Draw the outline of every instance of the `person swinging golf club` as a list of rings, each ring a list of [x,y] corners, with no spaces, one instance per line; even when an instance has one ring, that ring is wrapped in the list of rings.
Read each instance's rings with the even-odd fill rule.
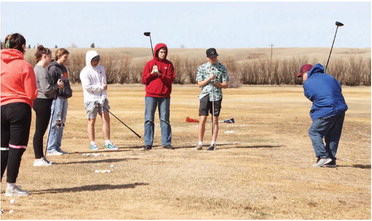
[[[313,66],[310,64],[306,64],[301,67],[300,73],[295,76],[303,80],[304,95],[313,103],[310,113],[312,119],[312,123],[308,131],[317,160],[313,167],[336,167],[336,156],[343,126],[346,111],[348,107],[342,94],[341,84],[332,76],[326,73],[324,67],[318,63]]]
[[[81,70],[80,76],[84,97],[84,104],[87,114],[88,123],[87,128],[88,135],[90,143],[90,150],[98,150],[99,148],[95,141],[95,125],[97,114],[101,115],[102,119],[102,128],[105,141],[104,149],[117,150],[118,148],[113,145],[110,139],[110,117],[108,112],[110,108],[108,104],[107,95],[107,83],[105,70],[103,66],[99,65],[100,57],[96,51],[92,50],[86,53],[86,66]]]
[[[198,85],[202,90],[199,96],[200,103],[199,110],[199,117],[200,115],[199,126],[198,143],[196,146],[197,150],[203,150],[203,141],[205,130],[206,121],[210,111],[212,115],[212,140],[208,150],[216,150],[216,142],[218,134],[219,124],[218,118],[220,114],[222,99],[222,89],[228,87],[229,77],[226,68],[217,60],[218,54],[215,48],[210,48],[206,50],[208,62],[200,66],[197,70],[196,76],[196,80]]]

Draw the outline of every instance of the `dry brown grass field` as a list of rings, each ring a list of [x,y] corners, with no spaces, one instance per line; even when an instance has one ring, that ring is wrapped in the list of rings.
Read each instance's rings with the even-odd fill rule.
[[[120,148],[116,151],[99,150],[94,152],[89,151],[81,85],[75,84],[73,97],[69,101],[68,116],[61,147],[70,154],[48,158],[57,163],[49,167],[38,168],[32,166],[34,158],[31,139],[34,131],[34,120],[32,125],[29,146],[23,157],[18,182],[22,187],[30,192],[31,196],[18,198],[4,197],[4,183],[2,183],[1,208],[4,212],[1,216],[2,220],[45,219],[71,220],[80,219],[179,219],[352,219],[371,219],[371,100],[370,87],[344,87],[343,92],[349,108],[347,112],[338,154],[338,168],[315,168],[311,166],[316,160],[307,132],[311,120],[308,113],[312,103],[304,97],[302,86],[246,86],[225,89],[221,120],[235,118],[235,124],[221,123],[217,150],[212,152],[206,150],[198,151],[193,148],[197,141],[197,123],[185,123],[185,117],[197,118],[199,88],[194,85],[174,85],[171,102],[171,120],[175,150],[166,150],[161,147],[159,121],[156,117],[155,149],[148,151],[142,150],[143,140],[138,138],[112,116],[112,141]],[[111,111],[139,134],[143,135],[144,85],[109,85],[109,96]],[[97,142],[102,147],[101,121],[97,120]],[[208,123],[205,142],[209,144],[211,127]],[[95,170],[111,170],[111,173],[95,173]],[[85,153],[99,153],[99,156],[84,156]]]

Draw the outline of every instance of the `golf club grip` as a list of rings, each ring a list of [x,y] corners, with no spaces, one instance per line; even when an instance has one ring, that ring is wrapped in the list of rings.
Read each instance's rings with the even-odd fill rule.
[[[109,110],[103,106],[102,107],[106,110],[118,120],[130,130],[139,138],[140,138],[142,137],[138,134],[128,126],[116,116]]]

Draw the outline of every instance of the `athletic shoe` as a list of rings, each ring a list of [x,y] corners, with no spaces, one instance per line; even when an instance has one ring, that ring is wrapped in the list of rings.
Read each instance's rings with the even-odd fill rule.
[[[199,144],[197,145],[196,145],[195,149],[198,150],[202,150],[203,149],[203,145]]]
[[[57,150],[63,154],[70,154],[68,152],[64,151],[63,150],[59,148],[59,150]]]
[[[90,148],[92,150],[98,150],[99,149],[97,145],[90,145],[89,149]]]
[[[208,148],[207,150],[216,150],[216,144],[211,144]]]
[[[119,148],[117,147],[112,144],[106,144],[108,145],[104,145],[105,149],[116,150]]]
[[[12,187],[7,187],[6,189],[5,196],[28,196],[29,194],[28,192],[21,189],[16,185],[15,186],[11,188]]]
[[[150,145],[145,145],[144,148],[145,152],[147,150],[151,150],[152,148],[152,146]]]
[[[326,164],[330,163],[332,160],[331,158],[326,158],[324,159],[319,159],[316,164],[313,165],[313,167],[321,167],[325,165]]]
[[[337,167],[336,161],[334,158],[330,163],[322,165],[324,166],[322,167],[326,167],[333,168]]]
[[[174,147],[173,146],[169,144],[170,145],[166,145],[162,147],[166,149],[171,149],[172,150],[176,148]]]
[[[34,162],[33,166],[37,167],[44,166],[50,166],[53,164],[43,158],[39,158],[41,159],[35,159]]]
[[[53,151],[48,151],[47,154],[49,156],[59,156],[64,154],[65,153],[55,150],[51,150]]]

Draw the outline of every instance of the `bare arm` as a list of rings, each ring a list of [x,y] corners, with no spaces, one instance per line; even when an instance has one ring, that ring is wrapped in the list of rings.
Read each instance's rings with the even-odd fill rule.
[[[215,75],[211,75],[210,77],[205,80],[197,82],[197,83],[199,87],[203,87],[208,84],[211,80],[215,79],[217,77]]]
[[[214,82],[214,86],[221,88],[228,88],[228,82],[224,82],[220,83],[216,82],[215,84]]]

